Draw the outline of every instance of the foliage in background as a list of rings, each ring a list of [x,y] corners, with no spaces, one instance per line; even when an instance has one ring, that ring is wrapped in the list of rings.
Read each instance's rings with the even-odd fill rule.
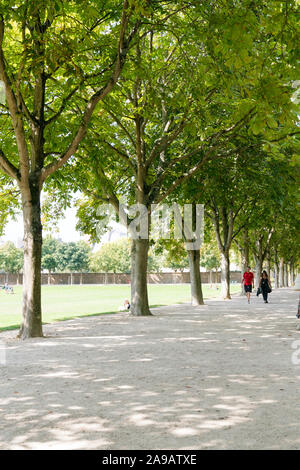
[[[93,272],[103,272],[126,273],[131,273],[131,243],[129,238],[121,238],[120,240],[104,243],[101,248],[90,256],[90,270]],[[148,263],[148,272],[157,272],[161,270],[162,266],[162,261],[156,253],[151,250],[150,249]]]
[[[23,258],[24,260],[23,250],[16,248],[12,242],[8,241],[0,247],[0,272],[11,273],[18,273],[22,270],[23,266]]]

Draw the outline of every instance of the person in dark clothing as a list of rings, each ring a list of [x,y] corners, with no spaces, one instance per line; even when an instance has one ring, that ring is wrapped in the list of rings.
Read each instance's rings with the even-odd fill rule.
[[[266,271],[264,270],[261,277],[259,286],[261,289],[265,304],[266,303],[268,303],[268,295],[272,290],[271,284]]]

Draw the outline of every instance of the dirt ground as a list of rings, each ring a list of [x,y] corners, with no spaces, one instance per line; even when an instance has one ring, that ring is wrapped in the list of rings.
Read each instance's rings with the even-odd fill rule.
[[[300,331],[295,330],[298,322],[296,315],[299,293],[289,289],[272,292],[269,305],[253,295],[250,306],[243,297],[236,296],[230,301],[209,300],[203,308],[180,305],[153,309],[154,317],[134,318],[125,313],[107,316],[83,318],[44,326],[46,337],[22,342],[15,339],[16,331],[0,333],[0,346],[2,361],[0,365],[0,449],[177,449],[300,449]],[[6,365],[3,358],[6,352]]]

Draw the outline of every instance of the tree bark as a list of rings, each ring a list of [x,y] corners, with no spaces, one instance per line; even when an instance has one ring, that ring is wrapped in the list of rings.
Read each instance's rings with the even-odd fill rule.
[[[275,288],[279,288],[279,264],[277,258],[275,258],[274,263],[275,282]]]
[[[148,259],[149,239],[132,239],[131,258],[131,313],[136,316],[147,316],[152,315],[150,311],[149,306],[147,284],[147,265]]]
[[[25,339],[33,337],[43,337],[42,324],[41,299],[41,263],[42,241],[42,229],[40,209],[40,190],[37,184],[30,184],[30,194],[26,191],[27,195],[22,194],[23,213],[24,225],[24,259],[23,282],[23,297],[22,322],[18,337]]]
[[[263,243],[263,239],[262,237],[258,239],[256,243],[257,251],[255,256],[254,254],[255,262],[256,266],[255,267],[256,272],[255,277],[255,284],[257,288],[259,285],[261,275],[263,267],[263,249],[262,245]]]
[[[287,263],[284,263],[284,283],[285,287],[289,287],[288,278],[288,267]]]
[[[269,249],[267,252],[267,273],[270,280],[271,274],[271,255]]]
[[[279,284],[280,288],[285,287],[284,278],[284,262],[283,258],[280,258],[279,276]]]
[[[191,294],[191,301],[194,306],[200,305],[204,305],[201,279],[200,268],[200,250],[187,250],[188,257],[189,261],[190,274]]]
[[[229,252],[232,241],[233,227],[234,221],[233,214],[231,210],[227,211],[226,207],[221,207],[219,211],[215,202],[213,206],[213,211],[214,215],[212,219],[214,227],[218,249],[219,249],[221,260],[221,292],[224,299],[231,299],[230,292],[230,265]],[[222,235],[221,237],[220,224],[220,214],[221,212],[222,226]]]
[[[259,257],[257,257],[256,260],[255,268],[256,272],[255,275],[255,279],[256,287],[258,287],[260,282],[260,279],[262,271],[262,259]]]
[[[294,286],[295,284],[295,273],[294,262],[292,262],[291,269],[291,286]]]
[[[244,229],[243,234],[243,244],[240,251],[241,252],[242,264],[242,270],[244,273],[249,265],[249,241],[248,230],[246,229]]]
[[[221,292],[224,299],[231,299],[230,292],[230,265],[229,252],[221,252]]]
[[[240,252],[241,256],[241,275],[244,276],[242,275],[246,272],[248,265],[249,267],[249,242],[248,229],[244,229],[243,232],[243,239],[242,244],[238,243],[236,239],[235,242]],[[244,296],[245,295],[245,291],[243,285],[241,289],[240,295]],[[241,282],[243,283],[243,278],[242,276]]]

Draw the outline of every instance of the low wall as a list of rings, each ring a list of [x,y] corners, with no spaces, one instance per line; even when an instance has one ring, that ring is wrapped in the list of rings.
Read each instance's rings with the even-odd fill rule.
[[[49,273],[51,274],[43,273],[41,275],[41,281],[43,285],[47,285],[100,284],[130,284],[131,274],[117,273]],[[165,284],[188,283],[190,282],[190,276],[189,272],[172,272],[170,273],[148,273],[148,283],[153,284]],[[0,273],[0,285],[2,285],[6,282],[10,285],[15,285],[22,284],[22,274],[10,274]],[[201,277],[202,283],[221,283],[221,273],[217,273],[201,272]],[[231,282],[241,282],[241,272],[235,272],[231,272]]]

